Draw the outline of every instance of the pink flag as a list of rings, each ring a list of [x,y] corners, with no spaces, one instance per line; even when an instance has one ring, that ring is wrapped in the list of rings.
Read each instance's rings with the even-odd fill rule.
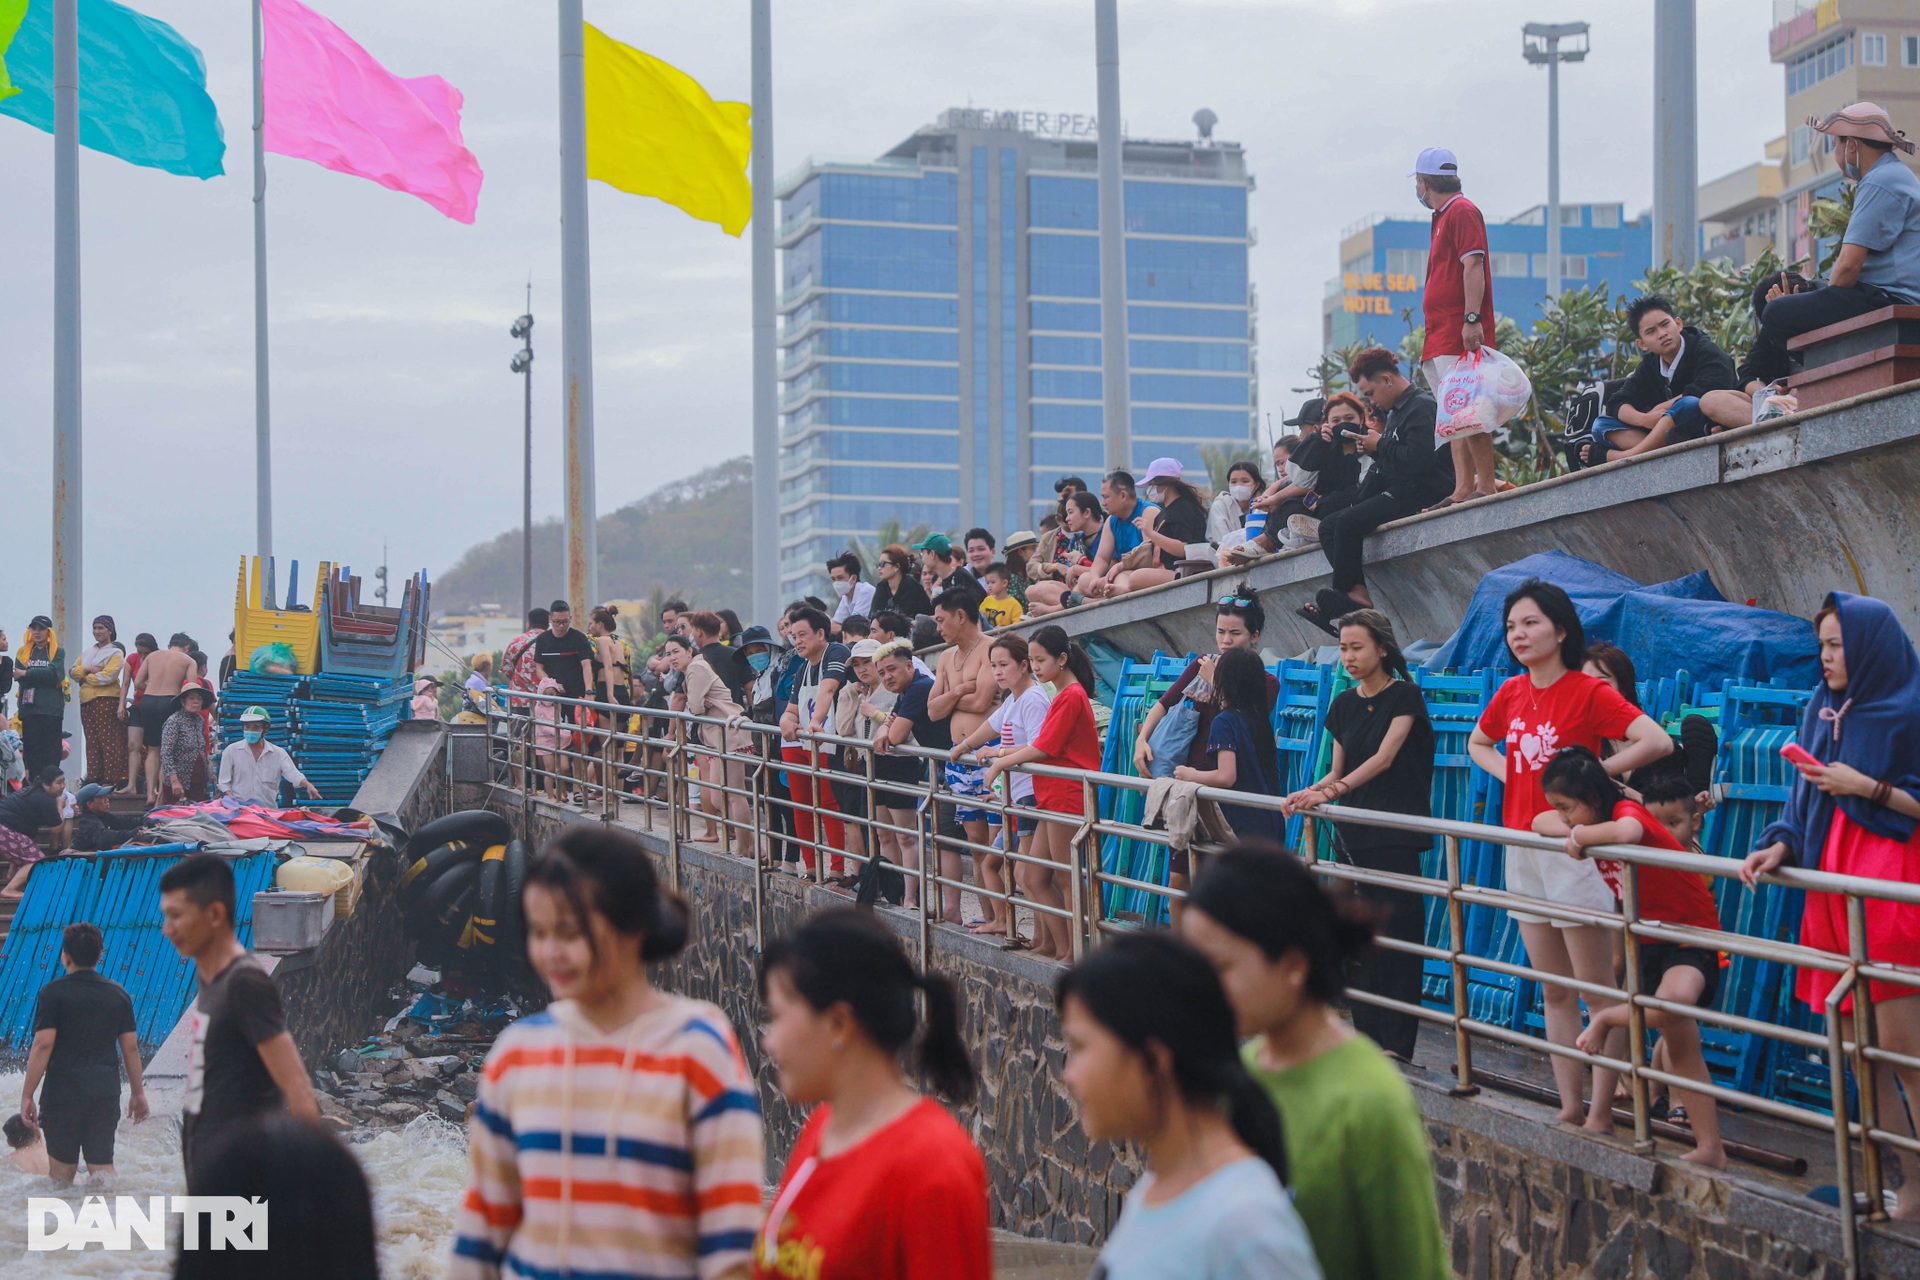
[[[463,143],[460,128],[461,92],[438,75],[404,79],[389,72],[335,24],[295,0],[263,0],[264,149],[372,180],[389,188],[416,195],[446,215],[464,223],[473,223],[483,175],[477,160]]]

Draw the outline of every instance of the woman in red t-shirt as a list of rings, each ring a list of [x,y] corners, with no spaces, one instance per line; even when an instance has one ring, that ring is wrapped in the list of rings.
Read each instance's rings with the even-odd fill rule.
[[[1013,766],[1031,763],[1095,771],[1101,766],[1101,746],[1090,699],[1096,687],[1092,664],[1084,651],[1058,625],[1043,626],[1029,638],[1029,664],[1036,680],[1057,690],[1033,743],[997,754],[988,764],[985,785],[990,792],[997,777]],[[1043,811],[1077,815],[1085,813],[1082,785],[1078,780],[1038,776],[1034,777],[1034,804]],[[1071,864],[1073,835],[1078,825],[1042,819],[1034,841],[1034,852],[1064,866]]]
[[[869,916],[849,908],[823,912],[768,948],[761,968],[761,993],[770,1015],[762,1040],[786,1098],[799,1106],[813,1105],[753,1246],[754,1280],[989,1280],[992,1270],[985,1163],[968,1134],[942,1105],[918,1093],[901,1074],[900,1054],[916,1037],[915,992],[924,993],[928,1018],[917,1048],[918,1071],[935,1090],[958,1102],[972,1097],[976,1077],[960,1033],[956,996],[947,978],[915,973],[897,937]]]
[[[1641,803],[1631,800],[1590,749],[1576,746],[1560,750],[1543,772],[1542,784],[1553,809],[1534,818],[1536,834],[1567,839],[1566,855],[1587,862],[1587,848],[1598,845],[1639,845],[1676,852],[1688,852]],[[1675,942],[1641,940],[1639,989],[1675,1004],[1706,1006],[1712,1003],[1720,982],[1719,952]],[[1713,895],[1699,874],[1641,865],[1635,873],[1640,918],[1669,925],[1718,930],[1720,922]],[[1647,1024],[1660,1033],[1672,1073],[1710,1084],[1696,1019],[1659,1009],[1645,1010]],[[1714,1099],[1708,1093],[1675,1088],[1676,1099],[1686,1107],[1696,1149],[1682,1159],[1719,1168],[1726,1167]],[[1606,1052],[1606,1041],[1628,1028],[1628,1007],[1613,1003],[1595,1012],[1587,1029],[1575,1042],[1584,1052]],[[1618,883],[1620,864],[1602,860],[1597,864],[1603,875]]]
[[[1673,743],[1656,722],[1626,701],[1607,681],[1584,674],[1585,632],[1570,598],[1559,586],[1530,578],[1509,594],[1504,603],[1506,643],[1525,672],[1506,681],[1491,699],[1468,743],[1474,762],[1504,784],[1503,826],[1530,833],[1536,816],[1551,809],[1541,785],[1542,771],[1558,750],[1577,745],[1597,754],[1607,738],[1625,742],[1603,762],[1607,774],[1617,777],[1671,752]],[[1611,987],[1614,978],[1612,933],[1601,927],[1510,910],[1520,929],[1530,964],[1555,975]],[[1505,860],[1506,891],[1594,915],[1614,912],[1615,895],[1592,863],[1509,845]],[[1580,995],[1558,984],[1543,984],[1547,1038],[1554,1044],[1572,1045],[1581,1030]],[[1552,1060],[1564,1123],[1580,1123],[1584,1068],[1578,1061],[1556,1055]],[[1596,1068],[1586,1127],[1603,1133],[1612,1130],[1611,1103],[1618,1073]],[[1588,996],[1589,1010],[1596,1014],[1610,1002]]]

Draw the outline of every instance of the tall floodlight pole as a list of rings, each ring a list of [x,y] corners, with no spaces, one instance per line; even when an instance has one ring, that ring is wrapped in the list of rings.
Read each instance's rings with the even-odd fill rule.
[[[562,242],[562,367],[568,600],[583,611],[598,603],[589,235],[588,231],[584,88],[584,25],[582,0],[559,0],[560,135]]]
[[[1548,194],[1546,218],[1547,295],[1557,299],[1562,291],[1559,131],[1559,65],[1563,62],[1581,61],[1587,56],[1589,23],[1578,22],[1559,24],[1528,23],[1523,27],[1523,53],[1527,62],[1548,67]],[[1578,42],[1563,49],[1562,40]]]
[[[751,620],[764,621],[774,618],[779,604],[778,432],[776,383],[775,250],[770,0],[751,0],[751,156],[752,364],[753,386],[752,417]]]
[[[1132,465],[1129,408],[1124,205],[1117,21],[1117,0],[1095,0],[1098,134],[1098,204],[1103,388],[1106,468],[1130,469]]]
[[[1654,114],[1654,262],[1689,271],[1696,262],[1698,245],[1697,176],[1697,81],[1695,0],[1654,0],[1655,109]]]
[[[76,646],[82,610],[83,571],[80,322],[78,36],[77,0],[56,0],[53,7],[55,140],[54,385],[54,455],[52,571],[50,615],[57,633],[68,646]],[[78,739],[78,699],[67,705],[65,728]]]
[[[256,403],[256,548],[264,573],[272,557],[272,487],[266,245],[266,174],[264,156],[263,24],[260,0],[252,1],[253,108],[252,121],[253,143],[254,298]]]
[[[534,321],[531,311],[531,280],[527,285],[527,311],[515,321],[509,335],[522,339],[522,348],[514,354],[510,363],[512,372],[523,375],[524,387],[524,463],[523,478],[522,603],[521,618],[527,617],[532,608],[532,547],[531,524],[532,490],[532,397],[531,374],[534,356],[531,340]]]

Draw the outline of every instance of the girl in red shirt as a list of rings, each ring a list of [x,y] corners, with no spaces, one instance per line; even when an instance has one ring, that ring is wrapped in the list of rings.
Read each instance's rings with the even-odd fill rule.
[[[1033,743],[997,754],[988,764],[985,785],[990,791],[997,777],[1015,765],[1032,763],[1097,772],[1101,762],[1101,746],[1090,699],[1096,687],[1092,664],[1083,649],[1056,624],[1040,628],[1029,639],[1029,663],[1035,680],[1057,689]],[[1038,809],[1055,813],[1082,815],[1085,807],[1081,781],[1035,775],[1033,800]],[[1073,834],[1078,824],[1041,820],[1034,841],[1034,852],[1064,866],[1071,864]]]
[[[927,1016],[917,1049],[918,1071],[935,1090],[958,1102],[972,1097],[976,1077],[960,1033],[955,992],[946,977],[915,972],[895,934],[853,908],[822,912],[768,948],[761,968],[761,994],[770,1016],[762,1041],[788,1100],[812,1107],[753,1248],[753,1277],[763,1280],[990,1280],[992,1270],[985,1163],[968,1134],[942,1105],[918,1093],[900,1073],[900,1052],[916,1039],[915,992],[924,993]]]
[[[1587,848],[1598,845],[1638,845],[1677,852],[1687,852],[1642,804],[1630,799],[1589,748],[1565,747],[1547,765],[1541,779],[1552,810],[1536,816],[1532,827],[1538,835],[1567,838],[1566,854],[1584,863]],[[1675,1004],[1704,1006],[1712,1003],[1719,983],[1719,952],[1667,941],[1640,941],[1641,990]],[[1713,897],[1699,874],[1643,865],[1636,872],[1640,919],[1716,931],[1721,924]],[[1710,1084],[1696,1019],[1659,1009],[1646,1009],[1646,1023],[1660,1034],[1673,1073]],[[1677,1100],[1685,1106],[1696,1141],[1695,1150],[1682,1159],[1718,1168],[1727,1166],[1712,1095],[1676,1088]],[[1612,1003],[1594,1012],[1588,1027],[1574,1042],[1586,1053],[1603,1053],[1613,1032],[1628,1028],[1628,1007]],[[1619,864],[1601,862],[1601,870],[1619,876]],[[1604,1095],[1610,1109],[1613,1094]]]
[[[1572,601],[1561,587],[1531,578],[1506,596],[1504,611],[1507,648],[1526,671],[1506,681],[1492,698],[1470,738],[1469,753],[1476,764],[1504,784],[1503,826],[1531,832],[1535,817],[1551,808],[1541,786],[1542,771],[1558,751],[1577,744],[1597,754],[1607,738],[1625,742],[1604,761],[1604,770],[1615,778],[1671,752],[1673,743],[1657,723],[1626,701],[1609,683],[1580,671],[1586,656],[1585,633]],[[1614,977],[1612,932],[1599,926],[1510,911],[1519,927],[1531,965],[1553,974],[1611,988]],[[1614,912],[1615,896],[1593,864],[1511,845],[1505,853],[1505,888],[1511,893],[1594,915]],[[1570,988],[1547,982],[1542,984],[1548,1041],[1571,1046],[1581,1030],[1581,997]],[[1580,1124],[1584,1067],[1574,1059],[1554,1055],[1553,1068],[1561,1102],[1560,1121]],[[1584,1125],[1594,1131],[1610,1132],[1617,1072],[1597,1068]],[[1589,996],[1588,1011],[1596,1013],[1609,1002]]]

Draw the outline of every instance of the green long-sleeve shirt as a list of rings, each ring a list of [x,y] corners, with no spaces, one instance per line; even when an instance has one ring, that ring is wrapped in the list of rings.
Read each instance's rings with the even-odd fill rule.
[[[1282,1119],[1295,1206],[1307,1228],[1327,1280],[1450,1280],[1452,1272],[1438,1211],[1431,1162],[1423,1123],[1409,1088],[1390,1059],[1368,1038],[1357,1035],[1302,1065],[1276,1072],[1258,1065],[1258,1039],[1245,1046],[1246,1063],[1272,1097]]]

